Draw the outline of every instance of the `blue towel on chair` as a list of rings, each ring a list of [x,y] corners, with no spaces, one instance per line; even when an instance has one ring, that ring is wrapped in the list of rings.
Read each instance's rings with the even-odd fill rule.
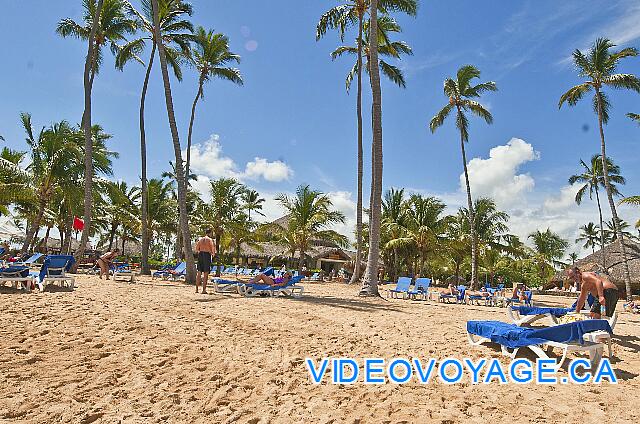
[[[39,274],[39,281],[42,282],[47,275],[49,267],[55,268],[59,268],[64,267],[65,271],[69,271],[76,261],[74,257],[70,255],[50,255],[46,257]]]
[[[548,341],[553,341],[563,343],[577,342],[584,343],[583,339],[583,335],[590,332],[602,330],[612,334],[613,332],[607,320],[601,320],[590,319],[544,328],[535,328],[523,327],[498,321],[467,321],[467,328],[468,332],[488,339],[495,343],[500,344],[509,348],[516,348],[542,344]]]
[[[19,273],[20,277],[24,278],[28,276],[29,274],[29,268],[24,266],[11,266],[4,268],[0,268],[0,274],[3,273],[12,274]],[[1,278],[3,276],[1,275],[0,275]]]
[[[540,307],[532,307],[522,306],[520,307],[514,307],[513,309],[518,311],[522,315],[537,315],[550,314],[557,317],[563,316],[575,310],[572,308],[562,308]]]

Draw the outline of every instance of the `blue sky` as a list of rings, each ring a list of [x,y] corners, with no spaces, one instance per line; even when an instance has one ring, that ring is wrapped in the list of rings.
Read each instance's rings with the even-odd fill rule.
[[[523,236],[534,229],[550,227],[572,240],[578,226],[595,218],[593,205],[588,202],[579,208],[570,202],[575,189],[567,186],[567,177],[578,170],[579,158],[587,159],[599,149],[596,120],[588,101],[574,108],[557,109],[558,97],[579,80],[567,59],[574,48],[585,48],[599,36],[609,37],[620,45],[640,47],[640,4],[635,0],[576,0],[422,1],[418,17],[396,16],[405,31],[398,37],[412,45],[415,54],[397,63],[406,73],[406,90],[383,82],[383,119],[386,187],[394,186],[443,197],[454,209],[465,200],[460,194],[461,160],[455,127],[449,122],[433,136],[426,123],[446,101],[441,82],[467,62],[482,70],[482,80],[495,80],[500,90],[481,99],[496,117],[492,127],[473,119],[469,147],[474,195],[491,195],[511,214],[513,231]],[[229,35],[232,50],[242,56],[243,87],[216,80],[205,87],[205,101],[199,105],[194,131],[195,157],[194,168],[201,177],[197,185],[203,191],[208,179],[232,174],[267,196],[267,212],[271,218],[281,213],[271,198],[275,193],[293,191],[298,184],[307,183],[332,195],[337,206],[350,216],[344,232],[351,228],[355,187],[355,93],[346,94],[343,81],[352,63],[349,57],[332,62],[328,54],[341,42],[335,33],[316,43],[315,26],[320,14],[338,2],[327,0],[304,2],[293,0],[194,0],[193,22]],[[86,44],[73,39],[63,39],[55,34],[56,23],[63,17],[81,19],[81,0],[1,0],[0,34],[5,41],[0,108],[0,131],[11,148],[25,148],[18,117],[21,111],[31,112],[37,127],[64,119],[77,123],[82,113],[82,71]],[[122,154],[115,167],[117,177],[135,183],[139,178],[138,104],[144,68],[133,63],[122,72],[113,69],[113,60],[108,54],[94,87],[94,119],[113,135],[112,148]],[[640,194],[640,159],[636,153],[640,129],[623,115],[640,110],[637,93],[611,92],[614,108],[606,131],[610,155],[620,165],[628,181],[624,194]],[[156,67],[151,83],[146,112],[151,177],[161,174],[173,156],[159,71]],[[172,84],[181,140],[185,146],[190,106],[198,84],[193,72],[186,68],[184,82]],[[370,140],[369,91],[365,90],[365,143]],[[640,58],[627,60],[619,71],[639,73]],[[623,208],[622,215],[631,222],[638,219],[638,210]],[[345,41],[355,42],[353,33]]]

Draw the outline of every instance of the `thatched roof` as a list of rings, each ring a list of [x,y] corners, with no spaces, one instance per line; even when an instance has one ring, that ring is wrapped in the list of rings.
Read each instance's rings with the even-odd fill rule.
[[[262,242],[252,246],[242,243],[240,252],[242,256],[257,258],[267,258],[276,257],[286,259],[291,257],[287,246],[273,242]],[[333,254],[339,260],[351,261],[351,257],[349,253],[337,247],[319,246],[312,246],[304,255],[313,260],[317,260],[321,258],[327,258]],[[301,253],[297,252],[292,258],[299,259]]]
[[[125,241],[124,248],[124,254],[130,256],[140,256],[142,251],[141,243],[133,241]],[[121,237],[113,241],[112,249],[118,248],[122,251],[123,246]],[[98,246],[98,250],[105,252],[109,250],[109,244],[105,242],[105,244]]]
[[[603,251],[599,250],[577,261],[575,265],[586,271],[599,270],[606,270],[609,274],[611,281],[615,283],[620,288],[624,288],[625,277],[624,276],[624,264],[622,258],[620,241],[616,241],[604,247],[604,258],[605,264],[603,265],[602,255]],[[633,289],[640,289],[640,243],[626,239],[624,244],[628,260],[628,265]],[[559,272],[554,277],[554,281],[563,281],[564,277],[564,272]]]

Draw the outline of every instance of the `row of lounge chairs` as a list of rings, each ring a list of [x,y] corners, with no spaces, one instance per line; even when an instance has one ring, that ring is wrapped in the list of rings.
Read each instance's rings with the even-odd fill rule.
[[[17,263],[12,263],[0,269],[0,284],[11,283],[16,290],[19,287],[25,291],[29,292],[37,285],[40,291],[44,291],[49,283],[58,283],[62,286],[66,286],[70,289],[73,289],[75,285],[75,278],[66,274],[75,263],[74,257],[69,255],[47,255],[39,271],[31,271],[30,265],[44,255],[36,254],[26,261]]]
[[[465,286],[461,285],[456,287],[457,294],[438,292],[437,300],[444,303],[481,304],[488,306],[496,306],[500,300],[509,305],[523,304],[526,306],[532,306],[532,291],[526,291],[524,301],[517,298],[510,299],[500,295],[504,290],[504,285],[499,285],[496,289],[486,285],[481,294],[469,294]],[[414,283],[410,277],[399,277],[395,288],[388,291],[388,297],[418,300],[427,300],[432,299],[430,289],[431,283],[431,279],[427,278],[417,278]]]
[[[305,277],[301,275],[294,275],[289,282],[283,285],[271,285],[259,283],[252,283],[235,280],[228,280],[220,278],[213,278],[212,283],[215,292],[220,294],[231,293],[237,293],[244,297],[268,296],[272,297],[279,296],[293,297],[296,298],[301,297],[304,291],[304,287],[298,285]],[[266,275],[278,278],[279,272],[270,267],[260,271]]]

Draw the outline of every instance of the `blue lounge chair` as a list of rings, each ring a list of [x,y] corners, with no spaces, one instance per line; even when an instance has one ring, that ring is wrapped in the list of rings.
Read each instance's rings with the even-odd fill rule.
[[[450,294],[440,293],[439,300],[444,303],[449,303],[453,300],[454,303],[464,303],[466,294],[466,287],[461,285],[462,286],[457,286],[458,294]]]
[[[519,326],[528,325],[543,318],[550,318],[552,326],[558,324],[558,318],[575,310],[572,308],[560,308],[538,307],[517,306],[507,305],[507,315],[513,323]]]
[[[34,264],[39,259],[44,256],[42,253],[35,253],[25,261],[18,262],[14,262],[13,265],[20,266],[30,266]]]
[[[562,366],[569,352],[588,351],[592,367],[597,366],[603,353],[603,344],[584,341],[584,335],[593,332],[604,331],[612,335],[612,330],[607,320],[584,320],[550,327],[540,328],[520,327],[516,325],[497,321],[467,321],[467,333],[470,344],[477,345],[488,342],[496,343],[501,346],[502,353],[514,359],[520,348],[527,347],[533,351],[539,358],[550,359],[544,349],[560,348],[563,352],[561,359],[557,364],[556,371]]]
[[[173,266],[169,264],[163,266],[154,272],[152,274],[152,279],[158,278],[162,278],[171,270],[176,269],[174,268],[178,266]]]
[[[238,293],[238,286],[243,283],[239,281],[226,280],[221,278],[213,278],[212,280],[214,292],[219,293]]]
[[[296,298],[301,297],[304,291],[304,287],[297,285],[305,277],[301,276],[296,277],[292,277],[290,281],[286,284],[277,286],[261,284],[243,283],[238,284],[237,288],[239,294],[245,297],[252,297],[265,295],[266,296],[272,296],[283,295],[289,297],[294,297]]]
[[[399,277],[396,285],[395,289],[390,289],[388,292],[388,297],[394,298],[398,298],[398,294],[402,294],[403,298],[407,298],[409,290],[412,280],[410,277]]]
[[[0,284],[4,285],[5,282],[9,282],[12,283],[13,288],[17,289],[19,283],[23,290],[30,292],[33,287],[35,277],[29,273],[29,267],[25,266],[21,266],[11,265],[12,266],[0,268]]]
[[[410,298],[417,300],[417,296],[421,296],[422,300],[428,299],[429,295],[429,290],[431,279],[427,278],[417,278],[415,282],[414,289],[407,293]]]
[[[124,263],[114,267],[113,274],[114,281],[128,281],[134,284],[136,274],[131,268],[128,263]]]
[[[174,281],[184,277],[186,274],[186,266],[187,266],[186,262],[181,262],[176,268],[170,271],[166,274],[164,278],[168,280],[170,279]]]
[[[528,290],[526,291],[525,292],[525,297],[524,301],[520,301],[520,299],[513,298],[509,299],[507,299],[507,304],[510,305],[518,305],[523,303],[524,305],[525,306],[532,307],[532,298],[533,292],[529,290]]]
[[[72,277],[65,274],[67,273],[76,262],[74,257],[70,255],[50,255],[46,257],[39,274],[39,281],[38,285],[41,291],[44,291],[49,283],[59,282],[61,286],[67,285],[71,289],[73,289],[75,285],[75,279]]]

